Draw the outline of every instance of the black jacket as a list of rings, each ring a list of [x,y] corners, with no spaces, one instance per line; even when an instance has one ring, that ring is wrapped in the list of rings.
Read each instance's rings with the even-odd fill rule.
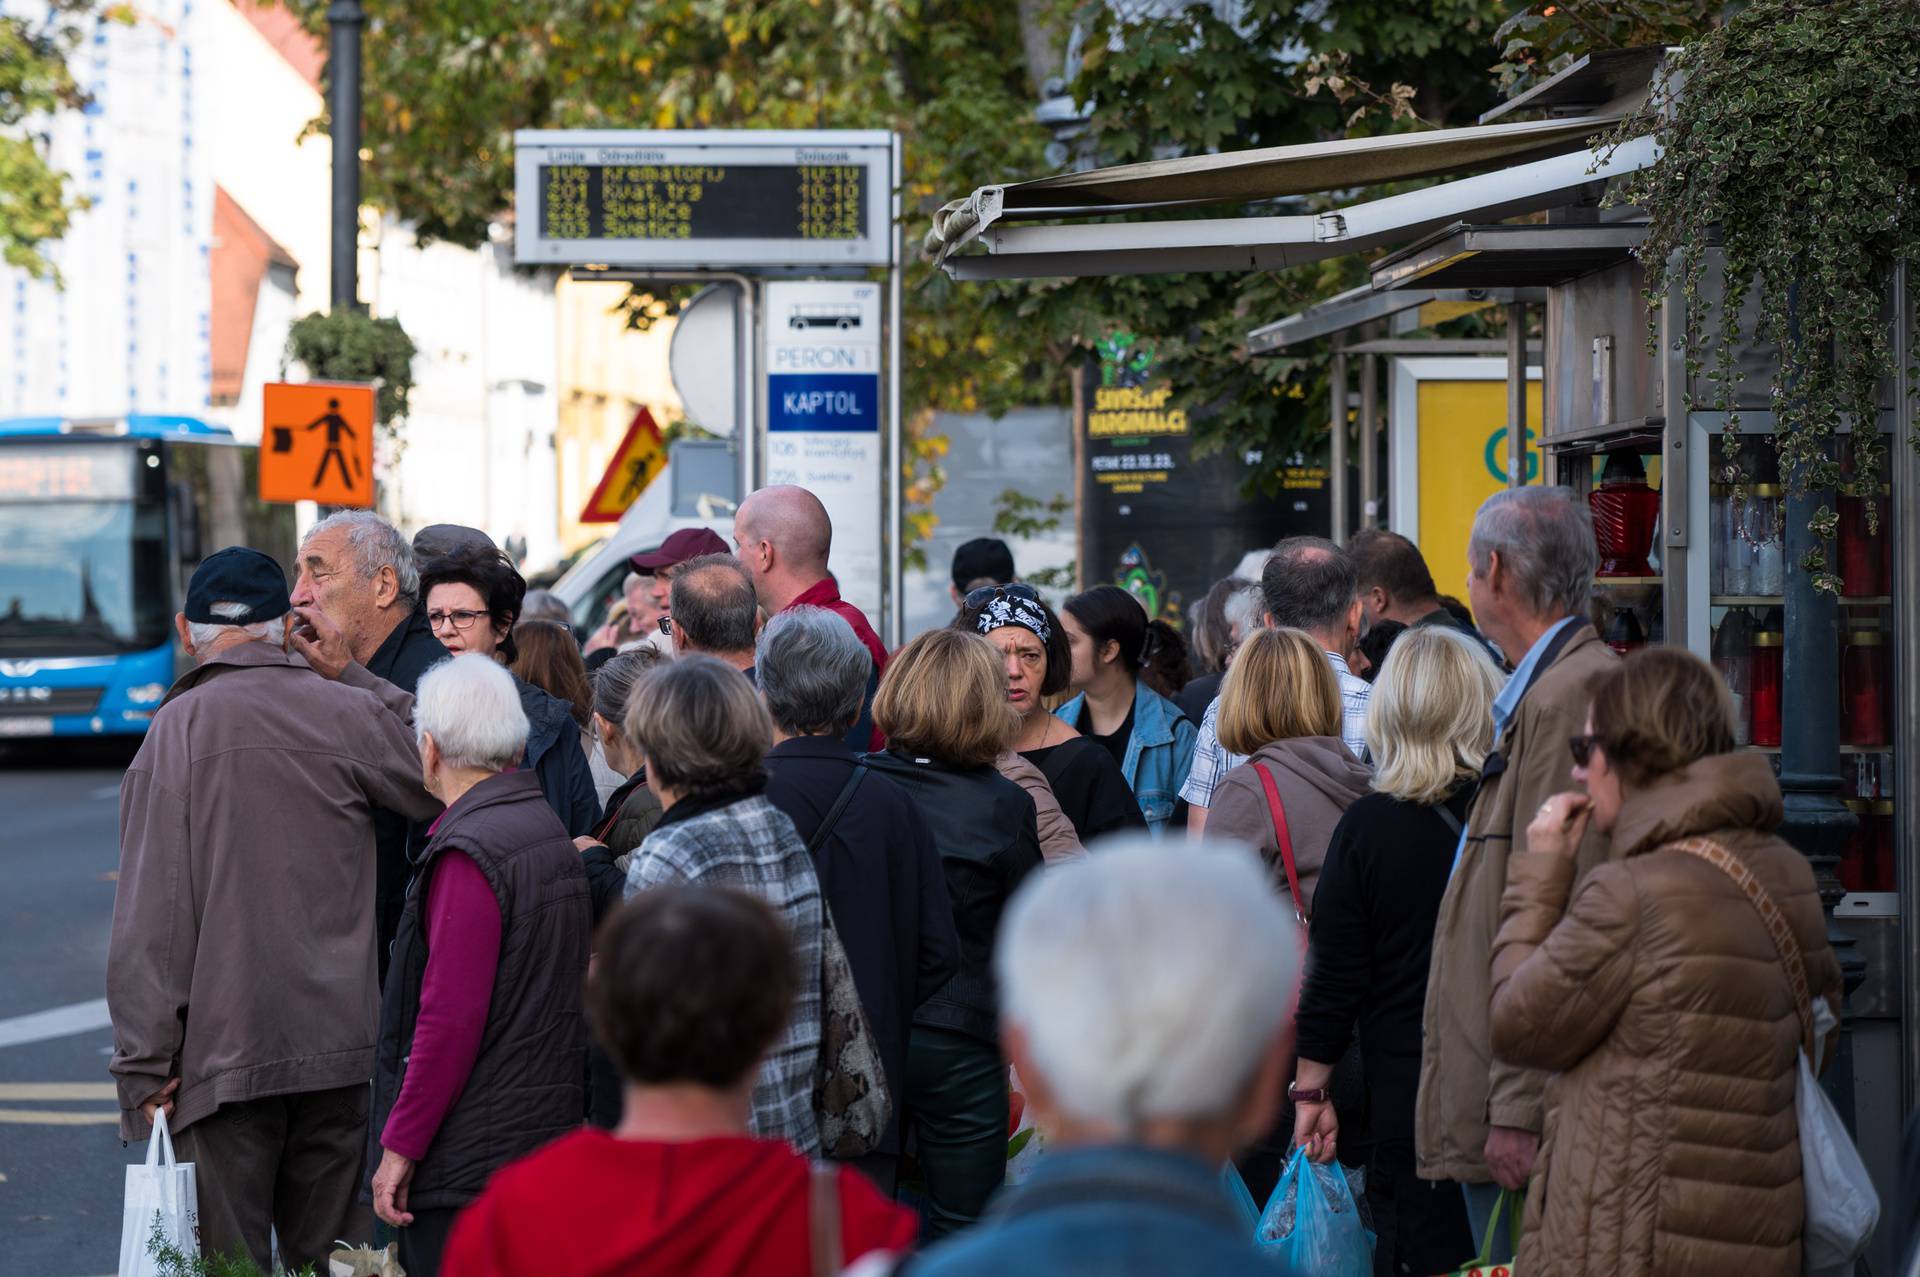
[[[571,837],[590,836],[601,819],[601,810],[589,763],[580,742],[579,729],[566,703],[515,675],[515,681],[529,725],[529,734],[522,766],[536,772],[541,791]]]
[[[899,1116],[909,1032],[914,1013],[959,970],[959,942],[942,863],[925,819],[899,786],[871,769],[811,858],[878,1043],[891,1094],[896,1098],[893,1121],[877,1152],[899,1153]],[[860,758],[839,738],[803,737],[780,742],[767,756],[769,801],[792,820],[802,840],[811,845]]]
[[[446,810],[425,850],[408,897],[383,998],[374,1082],[368,1173],[380,1163],[378,1140],[400,1091],[418,1017],[428,951],[420,910],[435,858],[450,849],[469,855],[489,881],[502,913],[501,950],[477,1058],[462,1090],[444,1117],[410,1184],[409,1204],[413,1210],[460,1207],[477,1195],[493,1171],[578,1126],[585,1108],[586,1038],[580,993],[589,955],[590,909],[586,875],[572,842],[543,800],[533,776],[517,771],[482,780]]]
[[[1202,722],[1207,709],[1219,694],[1224,678],[1224,673],[1215,673],[1201,676],[1188,681],[1173,700],[1177,707],[1196,725]]]
[[[1435,926],[1461,834],[1435,808],[1372,792],[1348,806],[1332,835],[1314,892],[1307,971],[1297,1015],[1299,1056],[1321,1062],[1340,1061],[1358,1026],[1371,1136],[1383,1140],[1411,1140],[1422,1053],[1422,1024]],[[1462,825],[1475,787],[1468,783],[1443,804]]]
[[[961,1032],[997,1044],[997,994],[991,958],[1000,918],[1008,900],[1024,878],[1042,864],[1033,803],[1024,790],[989,767],[964,769],[891,750],[865,756],[872,769],[904,790],[926,824],[941,859],[959,943],[959,968],[950,980],[915,1012],[914,1023]]]
[[[376,917],[379,979],[385,981],[391,948],[405,900],[411,869],[408,855],[425,844],[425,825],[415,826],[399,813],[376,809],[373,814],[376,846]],[[422,610],[416,608],[389,634],[364,665],[371,673],[410,694],[416,692],[420,676],[450,654],[433,635]]]

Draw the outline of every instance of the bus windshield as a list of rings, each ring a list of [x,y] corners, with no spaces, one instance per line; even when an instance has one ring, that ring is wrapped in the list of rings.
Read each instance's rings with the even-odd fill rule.
[[[164,507],[157,502],[122,500],[33,501],[17,504],[0,502],[0,657],[105,655],[154,648],[168,640],[169,627]]]

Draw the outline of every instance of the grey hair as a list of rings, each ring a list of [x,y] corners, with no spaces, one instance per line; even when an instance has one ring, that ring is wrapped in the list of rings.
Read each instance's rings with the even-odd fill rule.
[[[672,576],[670,611],[676,632],[694,649],[709,652],[737,652],[753,650],[759,606],[751,577],[736,557],[726,554],[698,556],[679,565]]]
[[[645,674],[633,690],[624,723],[628,739],[644,758],[651,784],[672,788],[687,797],[701,798],[742,795],[765,779],[764,756],[771,747],[772,722],[756,691],[739,670],[709,655],[692,654],[661,664]]]
[[[188,622],[189,640],[196,651],[202,651],[214,644],[222,636],[235,630],[242,631],[254,640],[273,640],[276,636],[273,629],[280,618],[248,623],[238,619],[251,615],[252,609],[246,604],[228,601],[216,601],[210,605],[210,610],[217,616],[234,619],[224,622]]]
[[[1298,928],[1255,856],[1246,848],[1209,839],[1175,849],[1142,834],[1108,839],[1092,857],[1029,878],[1005,912],[995,953],[1004,1020],[1024,1031],[1037,1069],[1070,1117],[1111,1127],[1125,1140],[1156,1119],[1225,1119],[1233,1116],[1262,1057],[1273,1046],[1295,996],[1303,963]]]
[[[605,662],[593,675],[593,711],[606,721],[617,726],[624,724],[633,688],[647,672],[667,658],[658,648],[643,645],[630,650],[621,652]]]
[[[644,575],[636,571],[628,571],[622,580],[622,594],[632,591],[636,585],[645,582],[648,578]]]
[[[1258,585],[1243,582],[1241,587],[1229,595],[1223,607],[1223,612],[1231,635],[1235,630],[1242,641],[1250,633],[1259,627],[1259,614],[1264,605],[1263,595]]]
[[[843,618],[820,607],[798,607],[779,613],[764,626],[757,643],[755,668],[757,681],[773,719],[784,735],[842,735],[857,721],[874,665],[870,654]]]
[[[519,762],[524,753],[530,729],[513,676],[492,657],[478,653],[464,653],[435,664],[419,680],[415,704],[416,742],[431,734],[447,766],[499,772]]]
[[[1265,608],[1275,626],[1296,628],[1312,632],[1326,630],[1343,621],[1358,594],[1358,573],[1352,558],[1327,538],[1298,536],[1280,541],[1261,572],[1261,592]]]
[[[1490,568],[1492,555],[1498,554],[1516,597],[1537,617],[1552,618],[1585,613],[1599,562],[1590,509],[1571,489],[1560,486],[1533,486],[1499,490],[1482,502],[1475,518],[1468,545],[1469,564],[1475,576],[1484,576]]]
[[[357,574],[364,580],[372,580],[383,567],[391,567],[395,573],[398,593],[409,600],[417,602],[420,595],[419,575],[416,556],[410,543],[394,526],[370,511],[346,510],[334,513],[316,523],[303,540],[303,545],[322,533],[340,530],[345,532]]]

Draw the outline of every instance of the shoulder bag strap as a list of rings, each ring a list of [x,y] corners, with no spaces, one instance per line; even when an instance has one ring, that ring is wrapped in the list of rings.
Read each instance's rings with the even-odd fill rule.
[[[1704,838],[1689,838],[1666,844],[1666,849],[1684,852],[1715,865],[1738,885],[1757,911],[1777,949],[1794,995],[1802,1026],[1803,1041],[1810,1061],[1817,1051],[1809,988],[1802,953],[1789,921],[1748,866],[1720,844]]]
[[[1304,923],[1306,919],[1298,877],[1294,850],[1284,809],[1273,775],[1265,763],[1255,761],[1252,765],[1261,782],[1272,821],[1288,885],[1298,919]]]
[[[850,777],[806,846],[808,854],[812,856],[824,842],[841,817],[869,768],[865,761],[857,763]]]
[[[831,1163],[815,1160],[809,1165],[809,1233],[812,1277],[837,1277],[843,1270],[843,1247],[838,1168]]]
[[[1430,809],[1449,829],[1457,839],[1463,832],[1463,827],[1460,819],[1449,806],[1446,799],[1432,805]]]

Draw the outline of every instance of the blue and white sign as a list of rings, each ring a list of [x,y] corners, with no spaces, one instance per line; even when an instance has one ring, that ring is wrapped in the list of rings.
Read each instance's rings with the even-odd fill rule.
[[[802,485],[822,500],[834,524],[831,565],[842,595],[873,618],[879,618],[881,601],[882,451],[880,397],[881,285],[867,282],[771,281],[765,285],[766,323],[767,483]]]

